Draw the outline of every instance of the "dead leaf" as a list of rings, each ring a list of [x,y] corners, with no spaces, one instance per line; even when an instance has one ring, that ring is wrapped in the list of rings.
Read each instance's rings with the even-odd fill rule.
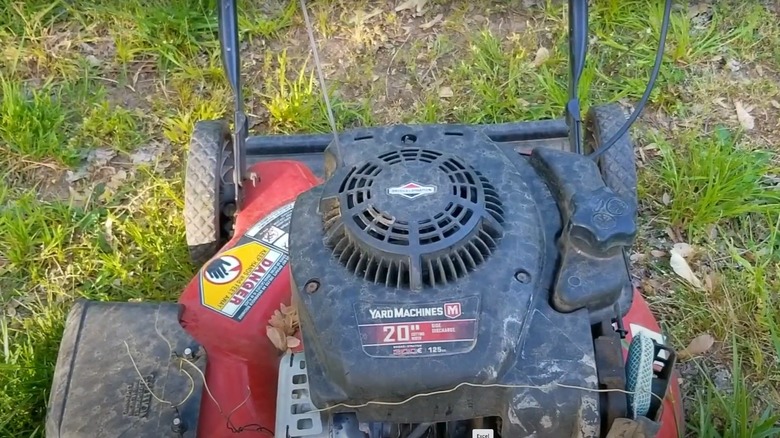
[[[780,102],[779,102],[775,100],[771,100],[770,102],[772,106],[776,109],[780,109]]]
[[[532,67],[539,67],[550,58],[550,53],[548,49],[544,47],[540,47],[537,51],[534,59],[532,62]]]
[[[666,192],[664,192],[662,196],[662,201],[664,205],[669,205],[671,202],[671,196]]]
[[[705,333],[698,336],[691,341],[688,346],[677,353],[678,359],[685,360],[705,353],[714,345],[715,339],[709,334]]]
[[[375,8],[370,13],[366,13],[362,10],[357,11],[354,16],[350,19],[350,24],[355,24],[364,23],[373,18],[379,15],[383,12],[381,8]]]
[[[70,170],[69,169],[66,173],[66,181],[70,183],[72,183],[80,180],[86,177],[88,174],[87,170],[85,168],[81,168],[74,172]]]
[[[301,342],[298,338],[291,336],[286,337],[286,342],[287,348],[291,349],[296,348],[300,346]]]
[[[753,129],[755,125],[754,119],[752,115],[750,114],[748,109],[746,109],[740,101],[735,101],[734,103],[737,116],[739,122],[744,129],[749,130]]]
[[[650,252],[652,256],[656,258],[660,258],[666,256],[666,252],[661,250],[651,250]]]
[[[127,171],[121,169],[116,172],[106,184],[107,188],[113,191],[117,190],[124,182],[127,178]]]
[[[285,320],[282,314],[277,310],[271,317],[269,321],[269,324],[274,327],[281,329],[284,331],[285,327]]]
[[[439,96],[442,98],[450,98],[454,96],[453,90],[449,87],[445,86],[446,87],[441,87],[439,91]]]
[[[106,149],[98,148],[100,149],[95,149],[90,152],[87,158],[87,162],[94,168],[105,167],[118,153],[114,150]]]
[[[396,13],[404,10],[415,9],[418,14],[420,14],[427,3],[427,0],[407,0],[395,8]]]
[[[687,243],[682,242],[678,243],[674,243],[672,251],[676,252],[686,259],[694,252],[694,248]]]
[[[103,62],[95,56],[93,55],[87,55],[85,58],[86,60],[91,66],[96,67],[100,66]]]
[[[725,109],[728,109],[728,106],[726,102],[724,97],[719,97],[712,100],[713,103]]]
[[[717,273],[713,272],[709,272],[704,275],[704,279],[705,287],[708,292],[713,292],[719,285],[719,277]]]
[[[678,242],[682,241],[682,239],[679,234],[679,232],[678,232],[671,227],[666,227],[664,231],[670,239],[674,242]]]
[[[149,147],[142,147],[130,155],[131,160],[134,165],[149,163],[153,161],[156,157],[155,150]]]
[[[106,239],[110,244],[112,242],[114,237],[113,234],[113,218],[110,216],[108,216],[104,224],[104,227]]]
[[[762,77],[764,76],[764,70],[762,66],[761,65],[757,65],[756,67],[756,71],[759,76]]]
[[[431,20],[419,26],[422,30],[427,30],[434,26],[440,22],[441,22],[443,18],[443,14],[440,13],[435,17]]]
[[[280,329],[276,327],[271,326],[267,326],[267,335],[275,347],[281,351],[286,351],[287,347],[286,334]]]
[[[646,257],[646,255],[641,253],[635,252],[631,254],[630,259],[631,262],[638,262],[643,261]]]
[[[676,274],[695,287],[700,289],[702,286],[701,282],[696,276],[683,256],[673,249],[671,252],[670,265]]]

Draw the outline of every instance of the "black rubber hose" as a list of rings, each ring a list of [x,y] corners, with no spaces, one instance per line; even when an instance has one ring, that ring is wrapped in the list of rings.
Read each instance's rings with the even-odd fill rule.
[[[596,160],[617,142],[617,140],[623,136],[637,119],[646,105],[654,86],[660,71],[665,50],[665,46],[670,20],[672,0],[666,0],[664,13],[659,42],[653,69],[647,85],[644,94],[630,116],[618,132],[604,144],[599,146],[596,150],[588,155],[592,159]]]

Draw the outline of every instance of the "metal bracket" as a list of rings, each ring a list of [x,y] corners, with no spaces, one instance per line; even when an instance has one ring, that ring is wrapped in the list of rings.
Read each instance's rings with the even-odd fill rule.
[[[583,153],[582,124],[579,91],[579,83],[584,70],[587,52],[588,34],[588,5],[587,0],[569,0],[568,4],[569,48],[570,75],[569,80],[569,99],[566,106],[566,120],[569,127],[569,139],[571,152]]]
[[[234,198],[236,205],[237,213],[242,207],[242,189],[246,176],[246,140],[248,136],[248,120],[244,110],[241,82],[237,1],[233,0],[220,0],[218,8],[218,15],[219,35],[223,67],[233,92],[234,100],[234,129],[233,133],[234,165],[234,178],[237,188]]]

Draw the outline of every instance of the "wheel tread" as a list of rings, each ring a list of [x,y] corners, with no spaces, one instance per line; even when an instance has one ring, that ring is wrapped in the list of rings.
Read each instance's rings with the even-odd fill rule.
[[[219,219],[220,171],[222,148],[229,132],[226,124],[220,121],[201,121],[196,123],[191,138],[187,161],[185,180],[185,196],[184,217],[187,243],[192,262],[199,266],[206,262],[218,251],[220,242],[220,228]]]

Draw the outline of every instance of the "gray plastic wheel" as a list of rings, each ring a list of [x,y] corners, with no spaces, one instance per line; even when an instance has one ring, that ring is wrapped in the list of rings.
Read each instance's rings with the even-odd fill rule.
[[[599,158],[599,165],[605,184],[619,195],[636,203],[637,199],[637,175],[634,148],[628,131],[618,139],[616,143]],[[626,117],[621,107],[617,103],[599,106],[591,107],[586,117],[586,152],[591,152],[605,142],[610,140],[620,129],[626,121]]]
[[[227,124],[221,121],[198,121],[195,126],[190,141],[185,178],[185,196],[184,215],[187,244],[192,262],[199,267],[210,259],[219,249],[223,242],[220,205],[220,200],[223,188],[222,179],[223,155],[231,146],[231,136]]]

